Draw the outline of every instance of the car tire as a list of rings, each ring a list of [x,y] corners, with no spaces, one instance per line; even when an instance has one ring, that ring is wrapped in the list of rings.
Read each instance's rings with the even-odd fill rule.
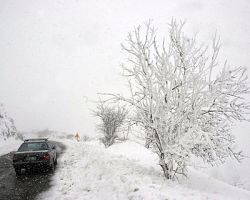
[[[56,166],[57,164],[57,158],[56,156],[54,163]]]
[[[54,162],[53,162],[50,167],[50,171],[53,173],[55,170],[55,166]]]
[[[21,176],[21,169],[15,169],[16,176]]]

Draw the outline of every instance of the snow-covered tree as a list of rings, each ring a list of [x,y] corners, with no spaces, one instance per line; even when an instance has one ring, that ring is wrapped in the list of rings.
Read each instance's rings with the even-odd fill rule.
[[[118,134],[120,130],[119,130],[125,122],[126,114],[127,116],[127,111],[125,108],[118,105],[114,106],[107,105],[105,102],[99,101],[97,104],[96,110],[94,111],[94,115],[98,117],[101,121],[97,126],[98,130],[102,133],[104,137],[102,138],[101,139],[106,148],[112,145],[118,138]]]
[[[174,179],[178,174],[187,175],[187,167],[190,163],[191,156],[194,155],[213,165],[222,163],[229,157],[235,158],[239,161],[242,157],[242,153],[235,150],[235,138],[230,131],[234,122],[246,120],[246,115],[249,110],[249,104],[244,101],[244,95],[250,92],[247,83],[246,69],[242,67],[231,67],[225,62],[222,66],[218,63],[217,59],[220,48],[220,42],[216,35],[210,45],[198,44],[196,37],[192,38],[187,37],[183,31],[184,23],[172,20],[169,26],[169,38],[161,41],[157,40],[155,28],[149,23],[144,26],[137,26],[127,37],[126,44],[122,44],[122,48],[127,53],[129,62],[124,65],[124,75],[128,80],[131,96],[127,97],[117,94],[109,94],[113,100],[126,102],[131,105],[134,115],[133,120],[137,124],[144,130],[147,143],[159,157],[159,163],[167,179]]]
[[[14,123],[13,119],[8,116],[2,104],[0,104],[0,137],[3,137],[1,138],[6,139],[10,137],[16,136],[17,132],[17,130],[14,124]]]

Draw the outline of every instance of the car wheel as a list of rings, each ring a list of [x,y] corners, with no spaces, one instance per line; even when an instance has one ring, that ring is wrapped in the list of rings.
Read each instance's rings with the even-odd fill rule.
[[[53,162],[50,167],[50,171],[53,172],[55,171],[55,166],[54,162]]]
[[[15,169],[16,176],[20,176],[21,174],[21,169]]]
[[[57,164],[57,158],[56,156],[54,163],[56,166]]]

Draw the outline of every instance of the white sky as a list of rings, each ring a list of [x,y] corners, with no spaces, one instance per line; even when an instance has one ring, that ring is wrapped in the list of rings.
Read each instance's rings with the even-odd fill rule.
[[[73,1],[45,0],[26,0],[20,1],[16,0],[0,0],[0,100],[5,106],[9,114],[14,118],[17,128],[22,131],[48,128],[72,133],[78,131],[83,134],[94,134],[94,120],[89,109],[92,104],[86,102],[85,95],[91,100],[96,100],[96,92],[122,92],[126,83],[120,75],[121,70],[120,65],[124,60],[121,52],[120,43],[123,42],[128,32],[135,26],[152,19],[155,26],[159,28],[160,33],[167,33],[167,24],[173,16],[178,19],[187,19],[186,28],[189,34],[199,33],[201,39],[207,42],[211,39],[216,29],[221,36],[221,41],[223,45],[221,52],[221,59],[227,59],[233,65],[250,67],[250,0],[215,0],[211,1],[191,0],[157,0],[153,1],[143,0],[111,0],[77,0]],[[244,136],[250,129],[250,124],[239,127]]]

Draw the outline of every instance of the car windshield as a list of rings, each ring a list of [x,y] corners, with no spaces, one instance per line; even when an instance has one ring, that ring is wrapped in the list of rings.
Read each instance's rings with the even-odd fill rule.
[[[35,151],[44,150],[48,150],[48,145],[44,142],[31,142],[27,143],[23,143],[18,150],[18,152],[29,151]]]

